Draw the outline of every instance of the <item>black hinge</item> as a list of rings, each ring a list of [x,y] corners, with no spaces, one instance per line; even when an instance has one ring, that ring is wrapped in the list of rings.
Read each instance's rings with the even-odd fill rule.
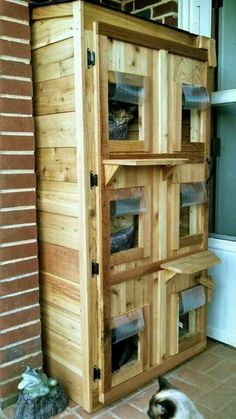
[[[221,139],[219,138],[212,138],[211,141],[211,156],[214,157],[220,157],[221,151]]]
[[[99,264],[94,260],[92,260],[92,277],[94,277],[94,276],[99,274]]]
[[[223,0],[213,0],[212,4],[212,8],[217,9],[221,8],[222,6],[223,8]]]
[[[94,51],[90,51],[90,49],[87,49],[87,67],[90,68],[90,67],[95,65],[95,53]]]
[[[94,173],[92,172],[94,171],[90,171],[90,186],[92,190],[93,188],[98,186],[98,175]]]
[[[93,381],[100,380],[101,378],[101,371],[98,367],[94,366],[93,371]]]

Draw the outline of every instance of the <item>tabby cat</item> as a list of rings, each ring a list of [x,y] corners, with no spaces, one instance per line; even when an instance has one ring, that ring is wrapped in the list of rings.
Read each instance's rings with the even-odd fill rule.
[[[109,138],[112,140],[127,140],[128,138],[128,126],[129,122],[133,119],[135,115],[134,110],[137,108],[133,106],[132,105],[129,109],[113,107],[115,108],[110,107],[109,112]]]
[[[149,403],[149,408],[147,412],[150,419],[205,419],[198,411],[194,404],[189,398],[189,397],[179,390],[174,387],[163,377],[158,377],[159,386],[159,390],[152,397]]]

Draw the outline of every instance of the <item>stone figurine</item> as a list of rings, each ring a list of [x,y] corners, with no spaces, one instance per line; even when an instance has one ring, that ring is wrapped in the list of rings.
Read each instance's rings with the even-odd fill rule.
[[[18,398],[14,415],[14,419],[47,419],[55,415],[64,411],[68,404],[68,399],[66,395],[57,380],[53,378],[48,378],[46,374],[41,372],[37,369],[28,366],[22,375],[22,381],[19,383],[18,388],[21,392]]]

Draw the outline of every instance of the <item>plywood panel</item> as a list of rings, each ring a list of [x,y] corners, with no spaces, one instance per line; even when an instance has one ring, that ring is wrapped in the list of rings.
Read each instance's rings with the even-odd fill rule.
[[[80,238],[78,227],[78,218],[61,215],[39,211],[39,221],[38,225],[39,239],[45,242],[65,247],[70,249],[79,250],[79,246]]]
[[[42,180],[46,180],[68,182],[77,182],[77,157],[76,148],[45,148],[43,149],[39,149],[36,158],[36,164],[37,176]]]

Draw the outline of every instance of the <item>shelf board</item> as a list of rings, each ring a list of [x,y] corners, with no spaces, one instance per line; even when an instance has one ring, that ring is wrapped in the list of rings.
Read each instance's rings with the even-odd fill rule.
[[[236,103],[236,89],[229,89],[231,90],[227,90],[212,92],[211,97],[211,105],[214,106],[218,106],[227,105],[231,104]]]
[[[220,263],[220,259],[211,251],[205,251],[197,253],[192,255],[161,264],[161,268],[177,273],[182,274],[193,274],[209,268]]]
[[[103,160],[103,164],[107,165],[126,166],[154,166],[158,165],[165,166],[171,166],[183,164],[187,163],[190,160],[187,158],[131,158],[127,159],[115,159]]]

